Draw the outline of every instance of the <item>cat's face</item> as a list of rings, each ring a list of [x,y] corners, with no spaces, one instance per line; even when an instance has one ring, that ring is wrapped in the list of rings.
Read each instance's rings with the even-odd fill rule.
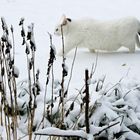
[[[67,18],[65,18],[67,17],[63,15],[61,18],[61,19],[58,25],[55,27],[54,34],[58,36],[62,35],[62,31],[64,36],[65,35],[66,35],[68,31],[68,25],[70,21],[71,23],[71,19]]]
[[[55,28],[54,34],[58,36],[61,36],[62,35],[62,31],[64,36],[65,35],[67,34],[67,25],[62,25],[64,26],[60,25],[57,25]]]

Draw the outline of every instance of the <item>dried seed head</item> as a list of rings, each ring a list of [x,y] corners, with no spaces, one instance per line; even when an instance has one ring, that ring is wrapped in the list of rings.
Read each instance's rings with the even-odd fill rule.
[[[25,37],[25,32],[24,27],[22,27],[21,34],[22,37]]]
[[[74,107],[74,101],[70,106],[70,110],[72,111]]]
[[[19,26],[23,25],[24,20],[23,16],[20,20]]]
[[[2,41],[5,42],[7,41],[6,36],[4,33],[1,38]]]
[[[19,77],[19,70],[15,65],[13,68],[13,72],[12,72],[14,77],[17,78]]]
[[[26,48],[25,52],[27,55],[30,54],[29,44],[26,42]]]
[[[8,29],[7,25],[5,21],[5,18],[3,17],[1,17],[2,26],[3,32],[4,30],[7,35],[8,35]]]
[[[12,34],[14,31],[14,29],[12,25],[11,24],[11,29],[10,27]]]

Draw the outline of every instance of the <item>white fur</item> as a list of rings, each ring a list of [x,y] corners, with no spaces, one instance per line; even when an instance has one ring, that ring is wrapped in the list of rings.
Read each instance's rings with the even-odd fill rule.
[[[65,54],[66,54],[71,50],[76,47],[83,47],[88,48],[92,53],[96,50],[116,51],[117,50],[121,47],[123,46],[129,49],[130,52],[135,52],[135,42],[139,48],[140,47],[139,36],[138,38],[138,33],[140,33],[140,23],[136,18],[132,17],[123,18],[118,20],[106,21],[100,21],[92,19],[75,20],[69,21],[67,20],[65,16],[64,15],[62,19],[61,17],[61,21],[62,22],[57,25],[55,30],[55,34],[59,36],[61,35],[61,25],[63,29],[65,48]],[[62,55],[62,51],[58,54]]]

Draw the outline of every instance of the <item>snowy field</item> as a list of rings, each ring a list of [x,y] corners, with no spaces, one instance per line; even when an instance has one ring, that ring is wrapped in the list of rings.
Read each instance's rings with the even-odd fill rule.
[[[47,63],[47,59],[49,54],[49,37],[47,31],[53,34],[55,25],[57,24],[62,14],[66,14],[66,16],[72,18],[76,19],[86,17],[98,19],[102,20],[115,19],[122,17],[130,16],[134,16],[140,19],[139,12],[139,6],[140,2],[137,0],[131,0],[115,1],[107,0],[103,1],[99,0],[77,1],[64,1],[62,0],[58,2],[54,1],[38,0],[0,0],[0,10],[1,16],[5,17],[6,21],[9,26],[12,24],[14,27],[16,38],[20,33],[20,28],[18,25],[20,18],[23,17],[25,18],[25,25],[28,25],[33,22],[35,25],[35,39],[37,47],[37,67],[42,71],[40,72],[44,75]],[[132,78],[139,78],[139,69],[140,65],[139,58],[139,51],[138,48],[135,54],[131,54],[127,53],[127,50],[117,53],[100,53],[98,59],[98,63],[96,72],[94,76],[106,75],[106,79],[117,82],[121,78],[129,72],[129,76]],[[81,82],[85,67],[90,69],[96,58],[96,54],[89,53],[88,50],[78,49],[77,59],[75,63],[74,74],[76,74],[73,79],[73,83],[78,78]],[[17,38],[16,43],[17,64],[21,72],[20,79],[26,78],[24,72],[25,74],[24,65],[24,61],[22,58],[25,50],[21,46],[22,39]],[[55,45],[57,52],[61,47],[61,41],[59,37],[59,39],[54,36],[53,40],[53,44]],[[74,52],[71,52],[68,56],[66,63],[70,64],[73,58]],[[56,59],[61,60],[61,58],[59,57]]]
[[[140,0],[83,0],[68,0],[70,1],[62,0],[57,1],[55,0],[0,0],[0,16],[5,18],[8,26],[12,24],[14,28],[16,56],[15,62],[20,72],[20,75],[17,81],[21,81],[27,79],[27,71],[25,68],[27,64],[26,63],[25,49],[22,45],[22,39],[20,36],[21,27],[18,25],[21,17],[25,17],[25,28],[33,22],[35,26],[35,40],[37,48],[36,57],[36,68],[39,68],[40,72],[40,82],[42,86],[42,93],[44,93],[45,88],[46,74],[50,48],[49,47],[49,39],[48,32],[52,34],[53,36],[53,43],[55,46],[57,53],[61,47],[61,39],[53,35],[55,25],[56,25],[63,13],[68,17],[75,19],[87,17],[92,18],[103,20],[117,19],[123,17],[130,16],[134,16],[140,20]],[[84,84],[84,80],[85,68],[91,70],[93,64],[97,63],[96,69],[92,79],[97,79],[105,77],[104,85],[109,85],[109,87],[113,86],[121,80],[122,82],[122,89],[126,92],[130,90],[136,86],[140,85],[140,71],[139,73],[140,65],[140,49],[137,48],[135,53],[128,53],[128,50],[125,48],[121,48],[118,52],[108,53],[100,52],[97,59],[97,53],[92,53],[85,49],[78,49],[77,51],[76,58],[72,75],[69,91],[70,97],[77,93],[77,89],[81,89]],[[61,71],[62,57],[56,55],[56,60],[54,63],[54,78],[60,80],[61,80]],[[69,75],[74,55],[74,49],[66,56],[66,64],[69,70]],[[140,137],[134,135],[133,140],[138,140]],[[139,114],[139,120],[135,120],[135,124],[140,122],[140,112]],[[40,117],[38,112],[36,118]],[[45,140],[45,136],[41,138]],[[93,94],[91,98],[94,98]],[[95,102],[95,99],[92,100]],[[131,104],[131,102],[127,101]],[[24,130],[24,128],[21,129]],[[24,138],[27,139],[27,137]]]

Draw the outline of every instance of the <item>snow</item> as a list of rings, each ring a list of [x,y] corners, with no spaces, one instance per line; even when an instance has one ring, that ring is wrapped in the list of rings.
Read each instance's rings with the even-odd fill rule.
[[[18,25],[21,18],[25,20],[24,24],[25,32],[32,29],[27,27],[33,27],[31,23],[34,23],[34,38],[31,39],[35,44],[37,49],[36,54],[35,63],[36,69],[40,69],[40,75],[41,93],[36,99],[38,106],[36,110],[35,123],[37,126],[42,118],[44,106],[44,94],[48,59],[50,50],[50,42],[48,32],[52,34],[52,39],[54,46],[51,47],[57,52],[61,49],[61,38],[57,38],[53,34],[55,26],[59,21],[62,14],[66,14],[68,17],[76,19],[86,17],[94,18],[103,20],[114,19],[127,16],[136,16],[140,21],[140,7],[139,9],[140,1],[138,0],[119,0],[115,1],[109,0],[85,0],[87,1],[73,0],[68,1],[62,0],[58,1],[52,0],[0,0],[0,12],[6,27],[10,28],[11,24],[14,30],[15,44],[15,61],[14,74],[17,75],[18,89],[18,104],[20,109],[25,113],[29,102],[28,85],[26,64],[25,46],[22,46],[22,39],[20,36],[21,27]],[[68,96],[66,101],[66,111],[74,100],[74,109],[71,111],[66,119],[68,122],[71,127],[76,119],[81,126],[84,124],[84,114],[80,113],[80,104],[85,94],[78,95],[84,84],[84,78],[85,69],[91,70],[93,64],[96,65],[96,58],[97,60],[97,64],[95,72],[89,82],[90,88],[90,105],[91,109],[97,108],[95,111],[94,116],[92,113],[90,120],[93,124],[91,127],[91,133],[94,134],[102,130],[103,128],[99,126],[100,120],[106,118],[103,122],[112,121],[120,115],[124,115],[123,125],[118,124],[108,130],[111,138],[113,132],[121,130],[126,131],[130,131],[129,133],[125,133],[124,136],[133,140],[139,140],[140,136],[129,129],[126,126],[134,124],[140,130],[140,106],[139,102],[140,98],[139,92],[140,80],[139,72],[140,66],[140,50],[137,48],[135,53],[128,53],[126,48],[122,48],[117,52],[111,53],[105,52],[101,52],[97,54],[92,53],[85,49],[78,49],[77,52],[69,88]],[[56,55],[56,61],[54,61],[54,75],[55,81],[54,90],[56,99],[54,103],[53,114],[58,115],[59,93],[61,88],[62,68],[62,57]],[[93,139],[93,135],[88,135],[82,130],[73,130],[62,131],[55,128],[50,128],[51,124],[46,118],[46,127],[50,127],[36,131],[43,134],[56,131],[66,135],[68,134],[78,135],[89,139]],[[65,88],[70,77],[70,72],[75,50],[73,50],[66,56],[65,66],[65,70],[68,71],[68,76],[65,80]],[[27,118],[26,113],[23,117],[18,131],[21,137],[27,134],[27,123],[25,123]],[[51,98],[51,81],[48,86],[47,101],[45,102],[49,103]],[[5,134],[4,128],[0,126],[0,134]],[[96,91],[97,83],[99,81],[98,91]],[[6,36],[1,31],[0,35],[4,37]],[[116,119],[121,122],[123,118]],[[0,82],[2,81],[2,77],[0,75]],[[115,89],[118,89],[116,96]],[[120,105],[120,109],[116,107]],[[105,113],[108,116],[104,116]],[[23,138],[27,140],[27,137]],[[126,116],[129,115],[129,118]],[[125,114],[127,110],[127,114]]]
[[[139,7],[138,6],[139,1],[130,1],[132,0],[126,1],[127,0],[114,2],[107,0],[105,1],[97,0],[85,2],[73,1],[66,2],[61,0],[60,2],[40,0],[42,1],[37,0],[32,2],[32,0],[27,1],[19,0],[21,1],[13,0],[8,0],[10,1],[3,0],[0,9],[1,9],[1,13],[5,18],[8,24],[12,24],[14,26],[15,32],[19,33],[20,28],[16,28],[21,17],[25,17],[25,24],[28,26],[33,21],[35,25],[35,37],[37,49],[37,55],[38,55],[36,59],[39,60],[37,63],[37,67],[41,68],[42,75],[45,75],[45,70],[47,66],[45,67],[46,63],[44,61],[40,64],[40,60],[47,60],[49,53],[49,38],[47,34],[48,31],[53,34],[53,32],[55,25],[58,21],[61,15],[64,13],[70,17],[75,18],[88,17],[100,19],[110,19],[117,18],[125,16],[135,16],[139,19],[138,11]],[[136,54],[129,54],[120,52],[111,54],[110,53],[100,54],[99,55],[97,70],[95,75],[99,76],[105,74],[108,79],[118,81],[121,77],[125,75],[129,69],[130,74],[132,74],[132,77],[137,77],[136,74],[139,71],[135,67],[139,66],[139,54],[137,50]],[[77,60],[75,63],[76,68],[75,68],[73,77],[77,77],[76,79],[82,79],[83,72],[85,68],[91,68],[91,64],[95,62],[96,55],[90,53],[83,49],[81,50],[78,49]],[[21,59],[23,57],[24,64],[21,68],[21,73],[24,73],[24,68],[23,68],[26,63],[22,52],[24,51],[23,47],[20,47],[22,41],[18,39],[18,42],[16,42],[16,46],[17,59]],[[61,45],[60,44],[61,40],[53,36],[54,43],[57,51],[60,50]],[[68,64],[72,64],[71,63],[73,56],[73,52],[71,52],[66,60]],[[55,64],[57,69],[60,67],[59,64]],[[83,9],[88,9],[81,13],[78,11],[83,11]],[[57,59],[61,60],[61,58],[57,56]],[[23,76],[21,74],[20,78],[21,80]],[[78,80],[73,79],[72,84],[73,82]],[[77,68],[81,68],[80,72]],[[80,73],[78,77],[77,72]],[[7,9],[10,11],[6,12],[6,10]],[[71,10],[71,6],[72,8],[74,10]],[[125,64],[125,66],[121,65]],[[78,86],[76,83],[76,87]],[[32,6],[32,8],[29,7]],[[45,13],[45,17],[44,14],[42,14]],[[106,69],[103,68],[106,67]]]
[[[67,137],[71,136],[75,136],[80,137],[84,139],[87,139],[87,133],[83,132],[85,131],[79,130],[68,130],[66,131],[58,129],[58,128],[49,127],[42,130],[38,130],[40,131],[35,132],[35,135],[45,135],[60,136],[69,136]]]

